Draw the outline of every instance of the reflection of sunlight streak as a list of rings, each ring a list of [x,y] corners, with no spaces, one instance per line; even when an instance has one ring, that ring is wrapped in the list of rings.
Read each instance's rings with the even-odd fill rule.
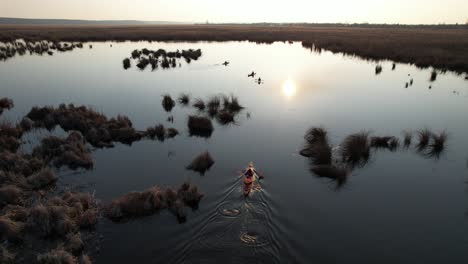
[[[289,80],[285,81],[282,87],[282,91],[284,95],[288,98],[295,96],[297,89],[296,85],[292,79],[287,79]]]

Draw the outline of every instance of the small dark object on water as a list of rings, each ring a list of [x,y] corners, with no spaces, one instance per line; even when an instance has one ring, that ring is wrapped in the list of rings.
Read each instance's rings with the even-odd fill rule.
[[[413,79],[411,79],[410,82],[410,86],[414,85],[413,84]]]
[[[129,58],[125,58],[123,61],[123,66],[125,70],[126,70],[131,67],[131,63]]]
[[[430,80],[432,82],[436,81],[437,77],[437,73],[434,69],[431,73]]]
[[[375,69],[375,74],[378,75],[382,72],[382,68],[383,69],[381,65],[377,65]]]
[[[167,119],[167,121],[173,123],[174,121],[174,117],[173,116],[169,116]]]
[[[228,66],[230,62],[226,61],[223,63],[222,64],[222,65],[227,66]]]
[[[406,88],[408,88],[409,84],[410,83],[406,82],[405,87]]]
[[[432,86],[430,84],[429,89],[432,89]]]
[[[394,62],[392,65],[392,70],[395,70],[396,66],[396,64]]]
[[[249,75],[248,73],[248,77],[250,77],[254,78],[256,74],[253,70]]]

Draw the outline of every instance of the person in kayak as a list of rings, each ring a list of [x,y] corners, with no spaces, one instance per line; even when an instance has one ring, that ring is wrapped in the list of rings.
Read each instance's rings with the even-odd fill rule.
[[[253,165],[253,162],[250,162],[245,172],[243,173],[245,178],[244,181],[244,182],[249,184],[252,183],[254,175],[258,175],[259,178],[264,178],[260,176],[260,175],[255,169]]]

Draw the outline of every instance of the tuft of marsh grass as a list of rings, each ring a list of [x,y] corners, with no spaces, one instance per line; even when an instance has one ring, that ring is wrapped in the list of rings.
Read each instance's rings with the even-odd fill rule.
[[[369,134],[368,132],[361,132],[359,133],[353,134],[345,138],[344,142],[342,144],[342,157],[343,161],[349,164],[354,167],[355,165],[360,167],[365,165],[368,161],[370,157],[370,146],[368,138]]]
[[[332,151],[331,147],[328,142],[327,133],[325,129],[318,127],[314,127],[309,130],[304,137],[306,141],[306,144],[303,150],[300,151],[300,155],[311,158],[315,165],[331,165],[332,161]]]
[[[194,158],[192,162],[186,167],[188,170],[192,170],[198,172],[202,175],[203,175],[211,168],[214,163],[214,161],[212,157],[209,152],[208,153],[207,151],[203,153]]]
[[[131,63],[129,58],[125,58],[123,61],[123,66],[125,70],[126,70],[131,67]]]
[[[430,138],[431,140],[432,133],[429,129],[425,128],[417,132],[418,140],[417,148],[419,152],[420,151],[424,150],[429,144]]]
[[[196,108],[201,111],[203,111],[205,108],[206,107],[205,104],[202,99],[196,99],[194,104],[192,105]]]
[[[163,96],[162,105],[163,107],[166,112],[171,112],[174,106],[175,106],[175,102],[170,95],[165,95]]]
[[[409,148],[411,144],[412,140],[412,132],[410,131],[404,131],[403,133],[404,137],[403,144],[405,148]]]
[[[382,72],[382,68],[383,69],[381,65],[377,65],[375,68],[375,74],[378,75]]]
[[[211,120],[205,117],[195,116],[191,115],[188,119],[188,126],[190,135],[198,136],[203,137],[210,137],[211,135],[214,130],[213,124],[212,124]]]
[[[396,137],[390,136],[381,136],[383,137],[373,136],[375,137],[371,137],[371,147],[378,148],[385,148],[390,150],[393,151],[397,149],[399,145],[399,141]]]
[[[432,136],[433,142],[434,143],[430,144],[430,149],[428,153],[427,152],[427,156],[436,158],[438,159],[443,151],[444,151],[446,142],[448,136],[446,132],[444,131],[439,134],[438,134],[433,133]]]
[[[182,93],[178,98],[178,102],[183,105],[185,106],[189,104],[190,100],[190,98],[189,94]]]
[[[230,123],[234,123],[234,114],[230,112],[223,110],[221,110],[217,115],[216,117],[219,123],[223,125],[229,124]]]
[[[164,127],[164,125],[160,124],[159,125],[155,125],[157,126],[147,128],[146,132],[147,136],[151,139],[155,139],[156,138],[160,141],[164,141],[166,133],[166,131]]]
[[[210,110],[218,110],[221,104],[221,100],[219,96],[214,96],[210,98],[209,98],[206,105]]]

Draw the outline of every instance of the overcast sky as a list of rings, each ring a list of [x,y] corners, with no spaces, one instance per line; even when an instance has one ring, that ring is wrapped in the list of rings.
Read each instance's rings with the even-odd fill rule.
[[[420,24],[453,23],[465,23],[468,18],[468,0],[325,0],[320,1],[312,0],[290,0],[286,1],[264,0],[0,0],[0,17],[45,18],[54,18],[100,20],[142,20],[165,21],[198,22],[286,22],[353,22]]]

